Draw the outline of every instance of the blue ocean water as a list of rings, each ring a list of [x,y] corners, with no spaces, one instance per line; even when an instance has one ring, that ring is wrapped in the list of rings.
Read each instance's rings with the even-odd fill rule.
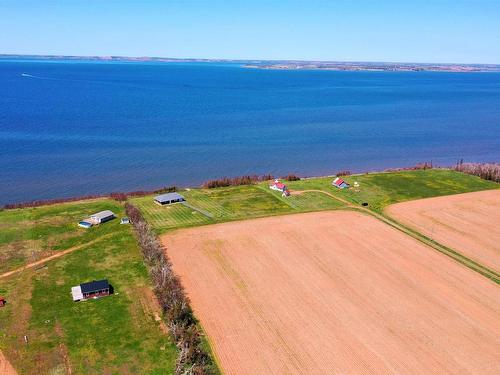
[[[500,73],[360,72],[262,70],[244,68],[237,64],[193,63],[136,63],[9,61],[0,61],[0,203],[108,192],[156,188],[167,185],[197,185],[209,178],[261,173],[312,175],[332,174],[340,170],[364,171],[413,165],[428,160],[441,165],[450,165],[462,158],[468,161],[500,161]]]

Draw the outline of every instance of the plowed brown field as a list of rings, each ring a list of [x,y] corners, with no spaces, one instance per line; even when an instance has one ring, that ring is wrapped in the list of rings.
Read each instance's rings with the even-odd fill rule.
[[[163,239],[175,270],[181,278],[196,314],[208,335],[221,367],[226,374],[323,374],[387,373],[456,374],[461,373],[500,374],[500,289],[496,284],[447,257],[371,217],[351,211],[335,211],[274,217],[188,229],[165,235]]]
[[[0,375],[17,375],[17,373],[15,370],[7,360],[4,356],[2,352],[0,350]]]
[[[495,271],[500,273],[500,190],[485,191],[424,199],[395,204],[390,206],[386,209],[387,214],[404,224],[441,243],[453,249]]]

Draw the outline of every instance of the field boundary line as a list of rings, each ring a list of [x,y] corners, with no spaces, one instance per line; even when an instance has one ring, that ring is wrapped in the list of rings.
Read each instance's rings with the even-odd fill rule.
[[[442,244],[426,236],[415,230],[404,225],[391,218],[375,213],[373,213],[376,218],[401,231],[425,244],[446,255],[495,282],[496,284],[500,284],[500,274],[477,262],[463,255],[458,251]]]
[[[361,207],[352,206],[357,210],[369,214],[383,222],[415,239],[453,259],[463,265],[495,282],[496,284],[500,284],[500,275],[494,271],[481,264],[470,259],[459,252],[440,243],[406,226],[391,218]]]
[[[351,208],[358,211],[366,213],[370,215],[413,238],[438,251],[450,257],[465,266],[498,284],[500,284],[500,275],[494,271],[481,264],[470,259],[459,252],[423,235],[419,232],[412,229],[391,218],[363,207],[359,207],[351,202],[342,198],[338,197],[331,193],[316,189],[311,190],[296,190],[302,193],[311,192],[320,192],[346,204],[347,208]]]
[[[14,270],[8,271],[0,275],[0,279],[5,278],[28,269],[35,267],[44,263],[51,260],[56,259],[65,255],[71,253],[87,246],[92,245],[100,241],[105,238],[112,236],[117,233],[109,233],[86,243],[68,248],[68,249],[58,252],[52,255],[36,261],[27,264]]]
[[[214,216],[210,213],[209,212],[202,209],[196,207],[192,205],[185,201],[179,203],[198,212],[211,219],[214,219]]]

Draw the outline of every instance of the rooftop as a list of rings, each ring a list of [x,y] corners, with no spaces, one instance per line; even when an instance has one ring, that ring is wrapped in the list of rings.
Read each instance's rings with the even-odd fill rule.
[[[110,216],[114,216],[114,214],[112,211],[108,210],[104,210],[104,211],[99,212],[92,215],[91,216],[92,218],[101,219],[106,218]]]
[[[278,181],[277,183],[276,181],[270,186],[276,186],[278,188],[282,189],[286,187],[287,186],[283,183]]]
[[[168,193],[156,196],[154,199],[157,201],[162,202],[176,200],[184,200],[184,197],[181,195],[175,192],[171,192],[173,193]]]
[[[80,284],[81,289],[82,293],[90,293],[109,288],[109,284],[107,279],[103,279],[105,280],[94,281]]]
[[[71,290],[73,301],[79,301],[83,299],[83,295],[80,286],[74,286],[76,287],[72,287]]]

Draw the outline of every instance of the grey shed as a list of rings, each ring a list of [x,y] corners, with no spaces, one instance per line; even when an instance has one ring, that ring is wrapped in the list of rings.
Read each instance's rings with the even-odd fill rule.
[[[90,217],[91,220],[97,223],[102,223],[112,219],[115,217],[113,212],[109,210],[105,210],[100,212],[99,212],[92,215]]]
[[[177,193],[173,192],[174,193],[168,193],[157,196],[154,199],[158,204],[163,205],[179,202],[181,202],[185,201],[185,198],[181,195]]]

